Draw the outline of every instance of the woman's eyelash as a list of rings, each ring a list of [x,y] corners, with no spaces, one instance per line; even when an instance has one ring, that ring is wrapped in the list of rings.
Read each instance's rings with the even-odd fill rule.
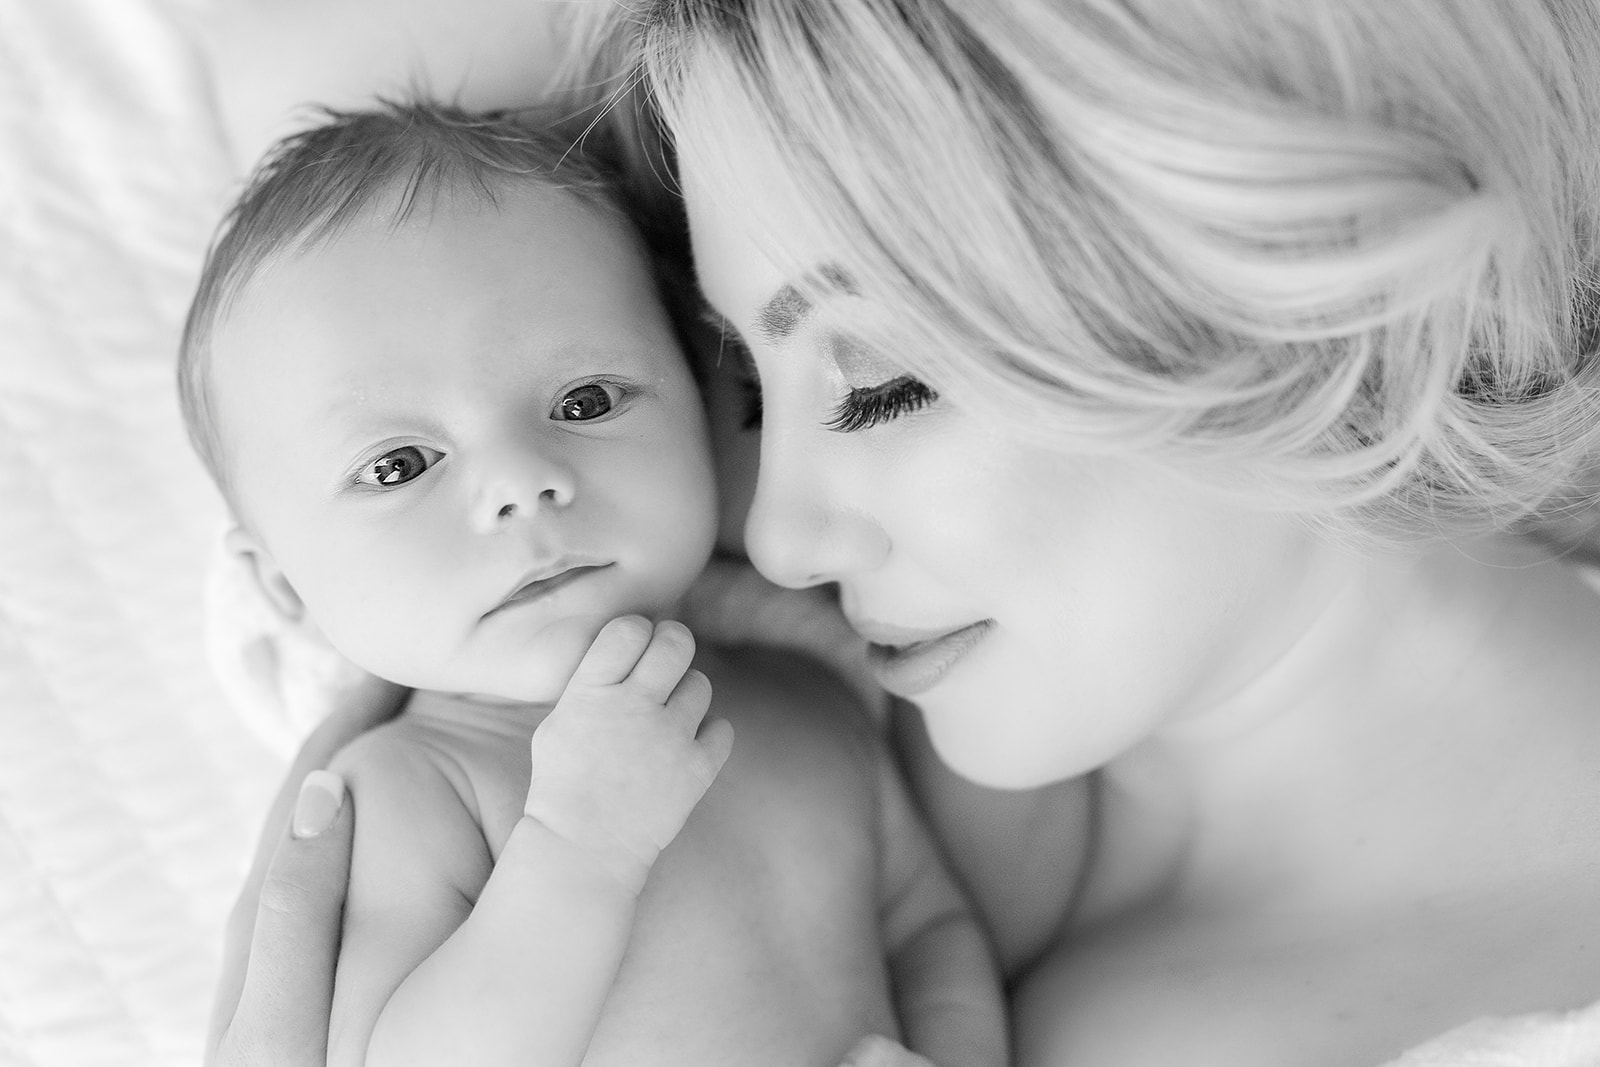
[[[908,375],[901,375],[874,386],[851,388],[824,423],[825,428],[845,433],[867,429],[924,408],[938,399],[937,392],[924,383]],[[737,331],[725,317],[709,308],[703,308],[700,314],[703,321],[718,330],[724,351],[731,351],[738,365],[740,385],[744,393],[744,410],[740,428],[747,431],[761,428],[763,419],[762,393],[752,354]]]
[[[924,383],[907,375],[902,375],[878,385],[864,388],[852,388],[824,424],[828,429],[846,433],[867,429],[923,408],[937,399],[937,393]]]

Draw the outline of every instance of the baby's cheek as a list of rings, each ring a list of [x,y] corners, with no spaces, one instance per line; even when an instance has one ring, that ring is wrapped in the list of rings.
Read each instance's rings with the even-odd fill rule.
[[[431,623],[439,617],[438,609],[429,610],[419,592],[378,575],[365,582],[339,581],[308,587],[303,594],[310,618],[328,640],[345,657],[368,672],[403,685],[417,686],[416,675],[429,670],[441,653],[439,635],[432,632]]]

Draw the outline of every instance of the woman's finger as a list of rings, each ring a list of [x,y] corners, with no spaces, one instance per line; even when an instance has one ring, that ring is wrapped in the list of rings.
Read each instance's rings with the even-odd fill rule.
[[[289,828],[282,836],[261,880],[246,959],[242,963],[240,985],[229,1010],[219,1001],[219,1017],[214,1020],[210,1063],[215,1067],[272,1064],[287,1067],[325,1067],[333,983],[349,869],[354,807],[347,800],[343,781],[330,771],[316,770],[307,775],[300,788]]]
[[[234,906],[225,934],[222,963],[213,1010],[209,1046],[215,1053],[221,1036],[231,1024],[239,1003],[254,950],[255,930],[263,887],[278,858],[300,797],[303,782],[311,772],[326,767],[341,748],[360,734],[396,715],[410,691],[384,683],[351,694],[350,702],[333,713],[309,735],[292,764],[264,822],[249,875]],[[349,848],[332,840],[306,849],[314,853],[319,848]],[[336,824],[332,833],[349,833]],[[249,1062],[244,1060],[218,1060],[227,1063]],[[321,837],[301,841],[321,841]]]

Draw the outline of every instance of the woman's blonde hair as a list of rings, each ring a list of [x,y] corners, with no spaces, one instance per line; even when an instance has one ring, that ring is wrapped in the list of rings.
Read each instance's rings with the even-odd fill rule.
[[[1070,449],[1144,449],[1213,474],[1265,501],[1355,529],[1431,533],[1505,524],[1567,502],[1600,440],[1600,13],[1592,0],[658,0],[643,16],[644,65],[668,124],[695,165],[734,173],[750,151],[766,152],[790,176],[792,232],[833,249],[850,286],[890,321],[860,322],[862,333],[964,406]],[[798,256],[773,232],[774,256]]]

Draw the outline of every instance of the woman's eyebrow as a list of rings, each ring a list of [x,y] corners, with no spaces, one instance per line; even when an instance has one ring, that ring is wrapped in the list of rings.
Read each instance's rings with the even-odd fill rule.
[[[792,336],[815,310],[815,306],[791,284],[785,283],[758,309],[755,319],[755,328],[769,344],[779,344]]]
[[[755,327],[769,344],[778,344],[792,336],[815,311],[815,304],[793,284],[785,283],[759,307],[755,319]],[[818,294],[837,292],[852,294],[857,291],[847,272],[833,264],[826,264],[812,272],[815,280],[808,287]]]

